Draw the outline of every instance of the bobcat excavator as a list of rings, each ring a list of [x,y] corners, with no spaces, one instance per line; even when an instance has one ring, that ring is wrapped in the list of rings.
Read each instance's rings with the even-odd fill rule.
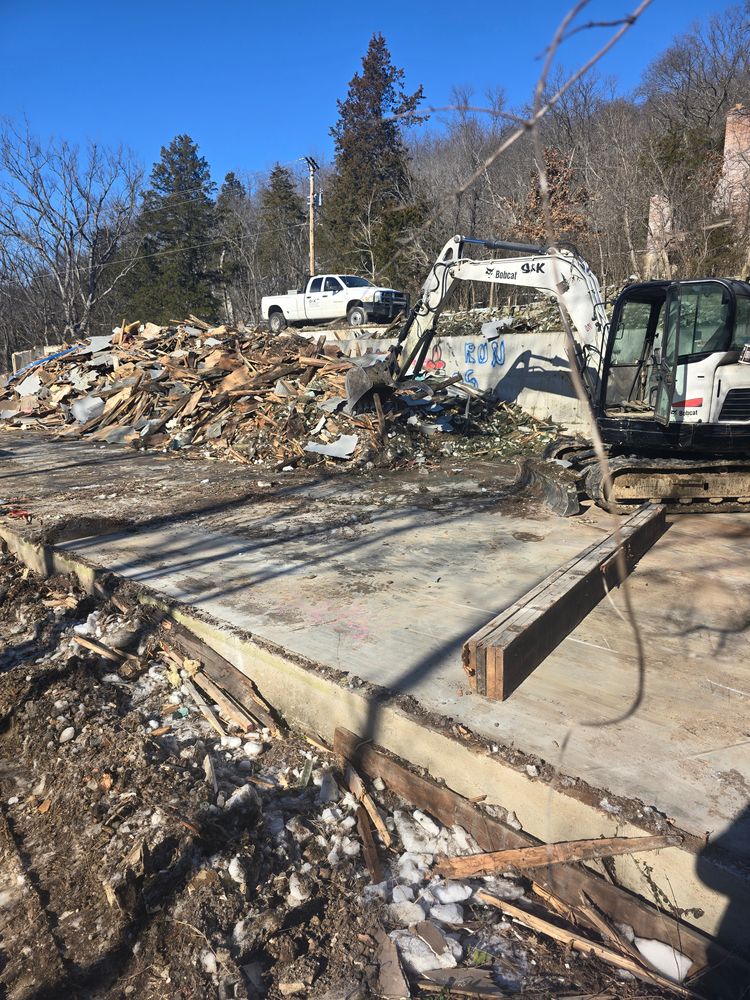
[[[593,414],[610,457],[612,493],[605,497],[600,469],[590,444],[572,439],[558,443],[548,457],[567,469],[567,481],[579,495],[587,495],[600,505],[623,511],[650,499],[688,510],[750,509],[750,283],[731,279],[664,280],[631,284],[616,298],[610,323],[598,281],[584,259],[570,245],[541,246],[454,236],[447,242],[434,265],[387,361],[391,378],[397,382],[418,375],[436,332],[437,319],[458,281],[477,281],[531,288],[556,299],[573,324],[575,346],[568,359],[581,375]],[[511,253],[515,256],[475,259],[466,252],[474,247]]]

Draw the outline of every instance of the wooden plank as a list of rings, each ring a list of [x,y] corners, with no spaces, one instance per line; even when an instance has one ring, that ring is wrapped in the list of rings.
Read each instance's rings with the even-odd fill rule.
[[[220,721],[216,716],[210,706],[206,703],[201,694],[191,681],[185,680],[184,685],[201,712],[220,737],[226,736],[226,732]]]
[[[556,570],[518,601],[469,638],[464,647],[463,662],[473,688],[478,693],[497,700],[505,700],[570,633],[610,591],[621,583],[618,561],[619,541],[611,534]],[[666,529],[665,510],[662,506],[645,505],[623,522],[620,528],[627,575]]]
[[[447,878],[465,878],[483,874],[488,874],[509,869],[526,870],[553,864],[559,864],[589,860],[662,849],[673,846],[679,846],[684,839],[678,835],[653,836],[586,839],[458,857],[440,859],[435,867],[435,872]]]
[[[572,864],[556,866],[550,871],[538,869],[533,880],[544,890],[559,898],[575,910],[580,906],[582,891],[611,921],[630,925],[637,936],[660,940],[685,954],[700,968],[719,958],[738,975],[750,977],[750,965],[692,926],[656,909],[653,905],[581,866]],[[459,825],[473,837],[484,851],[536,846],[540,843],[525,832],[515,830],[488,815],[479,807],[452,790],[428,777],[417,775],[400,762],[343,728],[336,728],[333,751],[372,778],[379,777],[396,793],[416,807],[429,813],[446,826]]]

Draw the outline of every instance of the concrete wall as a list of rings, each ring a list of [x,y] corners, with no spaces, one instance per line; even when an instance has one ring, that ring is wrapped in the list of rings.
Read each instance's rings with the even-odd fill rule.
[[[496,398],[515,403],[536,418],[553,420],[572,430],[583,430],[586,426],[585,416],[574,392],[569,376],[569,368],[565,350],[565,335],[561,332],[530,333],[500,332],[496,340],[489,340],[479,332],[473,337],[436,337],[425,364],[427,370],[446,375],[461,374],[465,381],[482,390],[491,389]],[[346,354],[385,353],[393,340],[362,338],[336,344]],[[483,329],[494,326],[487,323]]]

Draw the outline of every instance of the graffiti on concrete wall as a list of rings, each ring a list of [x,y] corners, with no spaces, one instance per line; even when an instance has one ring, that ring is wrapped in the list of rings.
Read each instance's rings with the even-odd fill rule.
[[[488,369],[490,370],[504,366],[506,358],[505,353],[505,340],[494,340],[488,341],[483,339],[479,341],[466,340],[463,345],[463,363],[464,367],[463,376],[464,381],[475,388],[479,389],[479,382],[477,378],[477,370]]]

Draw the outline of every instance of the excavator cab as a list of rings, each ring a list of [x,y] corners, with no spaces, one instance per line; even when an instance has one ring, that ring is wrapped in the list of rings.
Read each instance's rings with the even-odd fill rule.
[[[714,365],[706,367],[700,364],[718,354],[736,362],[733,352],[739,349],[734,335],[738,296],[732,286],[744,283],[707,279],[690,281],[655,281],[630,286],[619,296],[614,309],[604,366],[601,405],[605,417],[653,420],[664,426],[677,419],[674,410],[684,410],[689,398],[688,386],[701,379],[701,396],[711,397]]]

